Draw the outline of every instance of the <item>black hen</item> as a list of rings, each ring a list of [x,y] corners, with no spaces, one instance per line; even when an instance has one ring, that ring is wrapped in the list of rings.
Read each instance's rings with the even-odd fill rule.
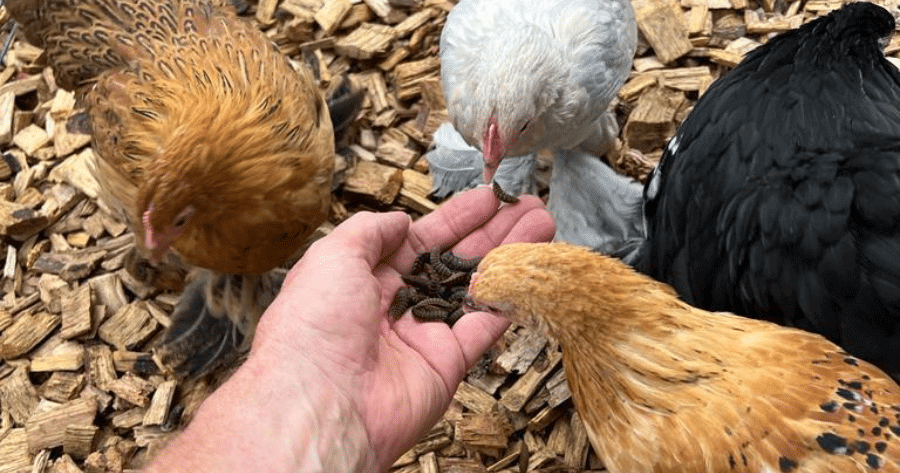
[[[856,2],[775,38],[748,55],[742,63],[710,87],[674,136],[645,191],[646,240],[632,263],[640,270],[675,287],[687,302],[704,309],[729,311],[819,332],[852,353],[897,374],[900,370],[900,74],[881,52],[895,27],[894,17],[880,6]]]

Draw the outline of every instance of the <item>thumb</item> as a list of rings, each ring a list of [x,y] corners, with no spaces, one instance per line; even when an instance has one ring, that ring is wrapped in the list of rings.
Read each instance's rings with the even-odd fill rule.
[[[351,252],[365,260],[370,268],[374,268],[378,263],[396,250],[404,240],[408,232],[410,221],[409,216],[403,212],[374,213],[370,212],[359,212],[341,224],[328,236],[321,241],[324,251]]]

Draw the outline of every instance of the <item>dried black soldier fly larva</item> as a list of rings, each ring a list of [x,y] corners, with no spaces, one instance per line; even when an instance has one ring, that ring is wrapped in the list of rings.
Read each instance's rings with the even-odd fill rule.
[[[462,301],[467,291],[472,273],[482,258],[462,259],[448,251],[442,254],[439,247],[428,252],[420,254],[415,260],[410,274],[401,276],[406,285],[399,288],[390,307],[390,313],[394,319],[401,317],[407,310],[411,310],[413,316],[419,321],[442,321],[451,326],[463,316]]]
[[[512,204],[519,202],[519,197],[506,193],[495,179],[492,183],[492,188],[495,195],[501,202]]]

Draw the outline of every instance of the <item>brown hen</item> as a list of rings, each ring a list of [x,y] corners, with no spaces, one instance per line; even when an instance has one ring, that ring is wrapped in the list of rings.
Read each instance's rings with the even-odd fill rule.
[[[204,0],[7,0],[7,9],[22,26],[29,41],[44,48],[61,86],[80,89],[91,121],[94,150],[97,155],[95,174],[103,190],[102,200],[128,218],[141,253],[157,261],[171,248],[191,265],[211,270],[189,289],[208,296],[235,286],[240,302],[231,309],[218,302],[198,306],[195,299],[176,309],[176,315],[190,320],[175,325],[177,331],[194,330],[198,310],[206,307],[205,315],[227,316],[247,335],[271,297],[254,293],[262,276],[248,277],[249,282],[235,283],[221,273],[261,275],[285,262],[326,218],[330,207],[334,152],[334,136],[329,111],[310,70],[295,70],[262,33],[233,13],[222,1]],[[196,358],[180,333],[169,333],[166,340],[181,339],[176,358]],[[211,343],[208,327],[187,335],[201,345]]]
[[[610,472],[831,472],[900,472],[900,387],[878,368],[851,356],[819,335],[724,313],[709,313],[681,302],[670,287],[641,275],[619,261],[579,247],[563,244],[520,244],[497,247],[482,260],[469,288],[470,306],[542,328],[560,343],[568,383],[594,449]]]

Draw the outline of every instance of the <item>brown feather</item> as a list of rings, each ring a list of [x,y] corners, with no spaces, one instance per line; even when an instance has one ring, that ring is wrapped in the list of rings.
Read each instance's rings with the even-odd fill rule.
[[[819,335],[725,313],[710,313],[690,306],[677,299],[672,288],[637,273],[619,261],[582,248],[563,244],[521,244],[498,247],[483,259],[469,291],[474,302],[517,321],[545,328],[562,346],[564,366],[575,404],[584,421],[592,444],[610,472],[659,472],[794,471],[801,472],[900,471],[900,387],[876,367],[850,356]]]
[[[146,257],[145,224],[153,226],[152,238],[176,250],[166,261],[199,270],[173,312],[173,323],[157,349],[163,361],[179,370],[201,375],[234,353],[247,347],[260,315],[276,293],[280,279],[269,272],[289,259],[326,218],[330,208],[334,153],[334,136],[328,109],[311,73],[305,66],[296,71],[261,32],[235,15],[221,0],[6,0],[9,11],[22,25],[29,40],[44,47],[61,86],[77,89],[90,117],[95,159],[93,169],[101,188],[101,200],[129,221],[138,248]],[[183,226],[174,222],[189,214]]]
[[[92,122],[98,180],[104,187],[106,201],[126,214],[142,247],[144,230],[141,216],[151,201],[154,206],[151,223],[157,229],[166,227],[188,204],[196,208],[195,216],[173,246],[187,261],[205,268],[232,273],[263,273],[284,262],[328,216],[335,141],[327,108],[310,72],[305,67],[297,72],[260,32],[212,0],[187,0],[161,3],[147,0],[9,0],[10,13],[24,21],[29,38],[45,46],[63,86],[95,85],[84,94]]]

